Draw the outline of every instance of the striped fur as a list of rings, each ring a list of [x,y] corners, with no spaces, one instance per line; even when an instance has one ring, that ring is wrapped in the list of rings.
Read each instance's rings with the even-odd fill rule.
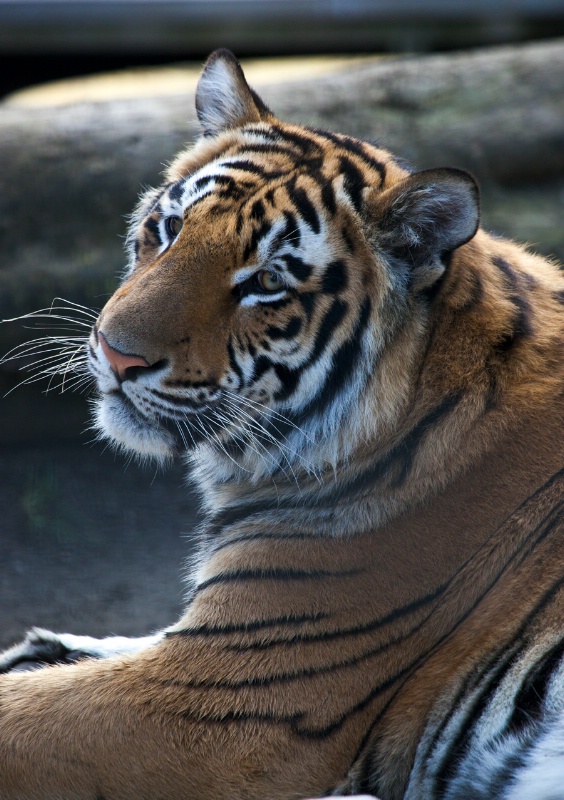
[[[385,149],[346,137],[278,121],[250,88],[232,55],[221,50],[208,60],[196,96],[204,137],[169,165],[162,188],[146,193],[133,216],[124,282],[102,311],[89,337],[89,360],[100,390],[96,418],[101,434],[128,451],[163,460],[179,453],[188,459],[207,514],[188,581],[187,609],[178,623],[149,639],[95,639],[38,631],[0,658],[5,673],[25,660],[73,661],[79,654],[98,658],[0,678],[0,796],[4,799],[155,800],[285,798],[371,793],[385,800],[564,799],[564,714],[562,413],[564,280],[556,266],[515,244],[478,230],[478,193],[472,177],[453,168],[411,172]]]

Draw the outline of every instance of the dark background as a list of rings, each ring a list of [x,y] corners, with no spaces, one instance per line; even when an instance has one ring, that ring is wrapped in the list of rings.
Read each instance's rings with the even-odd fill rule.
[[[93,441],[86,398],[76,395],[41,395],[42,385],[16,390],[0,402],[0,647],[18,638],[26,627],[35,624],[80,633],[141,635],[173,621],[181,609],[183,558],[189,555],[197,516],[197,499],[188,486],[181,463],[166,471],[142,468]],[[0,0],[0,97],[25,86],[60,78],[136,66],[203,60],[215,47],[231,47],[239,57],[325,53],[373,53],[428,52],[564,36],[564,3],[547,0],[460,0],[373,0],[185,0],[181,2],[86,0]]]
[[[0,96],[32,83],[126,67],[203,59],[216,47],[229,47],[240,57],[328,53],[382,53],[446,51],[463,48],[564,36],[564,3],[558,0],[381,0],[159,0],[0,0]]]

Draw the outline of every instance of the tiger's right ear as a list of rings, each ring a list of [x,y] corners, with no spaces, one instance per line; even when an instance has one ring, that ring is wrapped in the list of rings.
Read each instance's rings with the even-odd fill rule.
[[[366,204],[372,224],[376,223],[377,236],[380,246],[396,264],[403,264],[412,273],[412,286],[424,288],[437,280],[444,271],[444,256],[468,242],[475,234],[478,228],[480,216],[479,189],[475,179],[463,170],[451,168],[439,168],[413,173],[382,193],[367,191]]]
[[[204,135],[210,136],[251,123],[272,119],[273,116],[266,105],[247,83],[241,66],[231,51],[224,49],[218,49],[211,54],[205,65],[196,89],[196,109],[199,120],[204,130]]]

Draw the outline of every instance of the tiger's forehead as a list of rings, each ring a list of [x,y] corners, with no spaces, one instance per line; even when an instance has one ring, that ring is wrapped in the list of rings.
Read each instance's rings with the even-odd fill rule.
[[[296,248],[322,255],[329,241],[330,221],[342,212],[361,215],[366,189],[382,191],[405,177],[409,173],[391,153],[379,147],[347,136],[285,124],[284,122],[251,124],[210,138],[204,137],[174,160],[167,172],[165,185],[146,194],[133,217],[129,239],[130,271],[138,264],[153,261],[155,248],[160,255],[167,250],[171,240],[166,234],[166,219],[175,216],[183,217],[191,237],[201,245],[214,239],[219,247],[232,249],[231,262],[239,267],[268,257],[277,244],[293,242]]]
[[[214,193],[220,197],[237,201],[247,201],[268,184],[271,188],[301,176],[323,185],[342,176],[344,187],[355,207],[360,205],[360,193],[366,187],[383,187],[405,176],[406,172],[389,152],[366,142],[342,135],[279,123],[273,124],[261,123],[247,126],[214,138],[211,142],[204,140],[177,158],[167,172],[170,182],[163,195],[163,203],[184,211]]]

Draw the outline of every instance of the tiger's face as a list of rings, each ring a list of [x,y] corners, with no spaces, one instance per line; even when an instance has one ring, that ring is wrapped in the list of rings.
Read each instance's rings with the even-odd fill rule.
[[[257,475],[297,464],[306,450],[313,451],[331,444],[351,437],[351,418],[358,419],[360,402],[374,403],[379,388],[372,386],[376,365],[395,334],[414,313],[413,298],[438,279],[444,269],[442,256],[474,235],[477,223],[476,185],[467,174],[449,170],[410,174],[386,151],[350,138],[285,124],[276,119],[246,83],[234,56],[221,50],[209,59],[197,90],[197,109],[206,135],[170,166],[164,186],[145,195],[137,209],[129,237],[130,265],[125,280],[101,312],[90,340],[90,366],[98,385],[97,423],[104,435],[135,453],[163,458],[179,450],[211,449],[219,459]]]

